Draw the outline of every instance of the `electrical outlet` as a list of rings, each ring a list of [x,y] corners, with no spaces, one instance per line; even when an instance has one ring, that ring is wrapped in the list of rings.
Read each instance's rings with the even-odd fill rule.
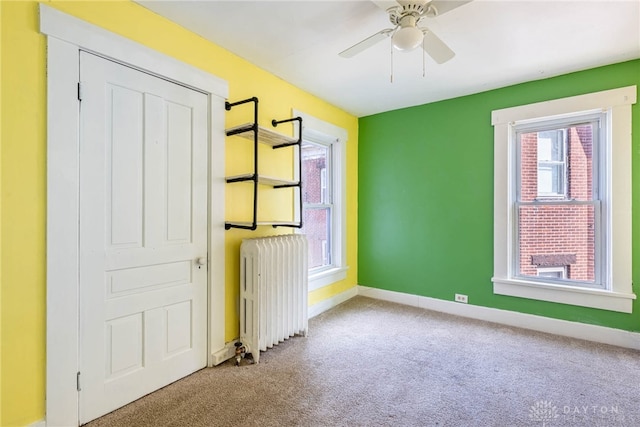
[[[456,302],[465,303],[465,304],[468,303],[468,296],[463,294],[455,294],[455,300]]]

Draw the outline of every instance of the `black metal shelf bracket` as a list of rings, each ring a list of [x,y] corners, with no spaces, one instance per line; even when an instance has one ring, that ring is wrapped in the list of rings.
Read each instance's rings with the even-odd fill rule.
[[[226,181],[228,183],[242,182],[251,181],[255,181],[256,178],[255,175],[248,175],[250,176],[245,176],[234,178],[227,178]]]
[[[250,131],[254,131],[256,127],[255,128],[255,124],[251,124],[250,126],[243,127],[232,130],[227,131],[225,135],[230,136],[241,134]]]
[[[257,108],[258,98],[256,97],[252,97],[246,99],[231,103],[227,101],[225,103],[225,110],[229,111],[235,106],[251,102],[254,102]]]
[[[254,117],[252,129],[254,134],[253,135],[254,170],[253,175],[249,180],[253,181],[253,196],[252,219],[251,225],[246,225],[229,222],[225,222],[225,231],[234,228],[253,230],[257,230],[257,216],[258,194],[258,122],[258,103],[259,101],[257,97],[253,97],[232,103],[225,101],[225,110],[229,111],[236,106],[248,103],[253,102],[254,106]],[[247,131],[249,129],[240,129],[231,135]]]
[[[275,149],[292,146],[298,146],[298,172],[299,178],[296,184],[291,184],[276,186],[273,188],[298,187],[298,192],[299,212],[300,218],[298,223],[282,224],[274,224],[272,228],[276,228],[280,226],[284,227],[288,227],[301,229],[303,226],[303,212],[302,189],[302,117],[294,117],[289,119],[279,120],[272,119],[272,127],[276,127],[280,124],[296,121],[298,122],[298,140],[294,142],[277,145],[272,147]]]
[[[298,145],[301,145],[302,137],[302,117],[296,117],[292,118],[277,121],[277,120],[273,119],[271,123],[273,127],[277,127],[279,124],[291,122],[296,121],[298,122],[298,140],[294,142],[286,143],[281,144],[273,146],[273,150],[274,149]]]

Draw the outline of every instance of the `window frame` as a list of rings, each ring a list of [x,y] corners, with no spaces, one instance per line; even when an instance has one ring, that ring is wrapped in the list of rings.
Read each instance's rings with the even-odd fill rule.
[[[330,161],[332,174],[327,180],[331,188],[326,190],[331,194],[333,205],[331,223],[331,235],[329,244],[331,245],[331,266],[313,269],[309,269],[308,288],[310,292],[332,284],[345,279],[348,268],[346,260],[346,146],[348,135],[346,130],[298,110],[292,109],[293,116],[302,117],[302,140],[318,144],[331,146],[331,157]],[[296,217],[303,218],[302,213],[296,204],[295,209]],[[296,176],[301,176],[296,162],[294,162]],[[294,137],[298,137],[296,127]],[[302,232],[298,228],[296,232]]]
[[[494,128],[494,273],[492,278],[494,294],[504,295],[628,313],[632,313],[632,303],[636,296],[632,291],[631,184],[632,105],[637,102],[637,86],[620,88],[492,111],[492,124]],[[606,289],[570,286],[542,280],[528,280],[515,276],[514,245],[515,222],[513,206],[515,192],[514,167],[516,145],[514,127],[528,123],[568,119],[594,113],[604,113],[606,117],[606,136],[601,142],[605,158],[601,162],[605,170],[599,173],[606,176],[602,210],[603,248]]]

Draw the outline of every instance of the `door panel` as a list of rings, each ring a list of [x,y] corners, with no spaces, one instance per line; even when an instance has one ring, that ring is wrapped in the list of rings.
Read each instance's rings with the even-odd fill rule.
[[[171,119],[167,131],[167,186],[165,199],[167,207],[166,228],[166,243],[176,244],[190,241],[191,235],[190,209],[191,205],[191,147],[182,142],[191,140],[190,130],[191,112],[189,108],[172,103],[167,103],[167,116]]]
[[[143,181],[142,176],[143,166],[144,130],[143,126],[144,106],[144,94],[137,91],[117,86],[106,82],[107,99],[109,110],[105,112],[112,122],[106,126],[108,143],[106,152],[107,194],[111,196],[107,200],[107,244],[109,249],[139,248],[143,246],[142,238],[143,228]]]
[[[80,398],[80,419],[83,424],[206,366],[207,294],[207,270],[196,261],[207,256],[207,123],[208,99],[206,95],[147,74],[86,53],[81,53],[81,75],[82,85],[80,151],[80,362],[81,385]]]
[[[128,374],[143,367],[143,318],[142,313],[135,313],[135,314],[106,321],[106,361],[107,366],[106,373],[106,380],[113,380],[117,378]]]

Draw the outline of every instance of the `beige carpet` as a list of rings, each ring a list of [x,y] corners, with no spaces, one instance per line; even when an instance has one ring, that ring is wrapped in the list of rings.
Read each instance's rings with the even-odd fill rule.
[[[93,427],[112,426],[501,426],[640,426],[640,352],[492,324],[361,297],[357,297],[310,320],[309,337],[295,337],[262,354],[259,365],[251,365],[247,359],[239,368],[230,361],[217,367],[200,371],[89,424]]]

